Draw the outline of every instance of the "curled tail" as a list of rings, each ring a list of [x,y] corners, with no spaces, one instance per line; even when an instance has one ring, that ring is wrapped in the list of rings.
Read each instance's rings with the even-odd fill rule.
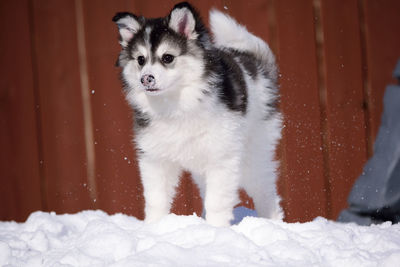
[[[214,9],[210,11],[210,22],[211,30],[214,36],[214,43],[217,48],[230,48],[245,52],[249,52],[256,56],[261,61],[274,77],[270,78],[276,78],[277,74],[277,67],[275,61],[275,57],[267,44],[263,40],[247,31],[245,26],[241,25],[228,15],[217,10]]]

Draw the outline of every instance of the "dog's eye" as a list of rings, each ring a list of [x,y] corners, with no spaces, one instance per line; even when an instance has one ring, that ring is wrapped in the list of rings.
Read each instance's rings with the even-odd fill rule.
[[[170,54],[164,54],[161,59],[163,63],[168,64],[169,64],[174,60],[174,56]]]
[[[143,56],[139,56],[137,57],[138,63],[140,66],[141,66],[145,64],[145,57]]]

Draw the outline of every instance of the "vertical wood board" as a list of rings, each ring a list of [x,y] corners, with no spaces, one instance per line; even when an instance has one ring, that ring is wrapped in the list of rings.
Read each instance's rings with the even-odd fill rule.
[[[59,212],[75,212],[93,207],[94,203],[90,202],[86,177],[86,156],[84,138],[84,128],[78,56],[74,1],[65,0],[61,1],[39,0],[33,2],[33,31],[36,62],[40,113],[42,130],[43,162],[47,204],[49,210]]]
[[[99,204],[100,208],[110,213],[123,212],[143,219],[143,205],[142,188],[138,171],[136,156],[133,147],[133,113],[124,98],[122,91],[122,84],[120,80],[120,69],[115,66],[120,50],[117,27],[111,18],[118,12],[125,11],[135,12],[134,4],[130,1],[84,1],[84,18],[89,81],[90,98],[92,109],[96,166],[96,179],[98,188]]]
[[[329,179],[331,211],[330,218],[335,219],[343,208],[347,208],[347,197],[356,178],[361,174],[363,166],[367,158],[366,129],[364,114],[364,102],[362,68],[360,28],[358,17],[358,5],[356,0],[347,1],[346,5],[333,0],[321,1],[321,6],[323,33],[324,66],[325,74],[324,87],[326,88],[327,146],[329,154]]]
[[[285,190],[283,194],[283,204],[286,215],[286,220],[290,222],[311,220],[317,216],[327,216],[327,200],[325,191],[324,168],[322,149],[320,106],[318,83],[316,51],[313,7],[311,1],[294,1],[284,0],[275,2],[278,44],[278,54],[281,76],[280,82],[281,86],[281,106],[284,116],[283,140],[282,141],[284,162],[281,169],[281,177],[285,182]]]
[[[31,212],[42,209],[41,186],[39,163],[39,147],[37,131],[37,124],[34,79],[32,68],[32,59],[30,38],[31,38],[28,1],[0,1],[0,7],[1,33],[8,38],[0,40],[0,57],[2,78],[0,80],[0,177],[1,184],[0,189],[0,220],[11,220],[24,221]],[[20,18],[15,21],[15,14],[19,14]]]

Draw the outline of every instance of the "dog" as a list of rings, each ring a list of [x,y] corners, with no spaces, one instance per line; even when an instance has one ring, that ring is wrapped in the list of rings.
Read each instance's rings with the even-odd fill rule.
[[[135,114],[135,143],[137,151],[141,178],[144,190],[145,206],[145,222],[155,222],[169,213],[182,170],[189,171],[199,188],[204,204],[205,218],[208,223],[215,226],[228,226],[233,218],[233,208],[239,202],[238,191],[242,187],[253,199],[258,216],[275,219],[282,219],[283,215],[276,186],[278,164],[274,158],[276,145],[281,136],[282,116],[279,110],[279,95],[277,83],[278,70],[273,53],[264,41],[250,33],[230,16],[216,10],[210,11],[210,23],[212,35],[203,23],[197,10],[187,2],[176,4],[166,17],[151,19],[125,12],[117,13],[113,19],[119,30],[119,41],[122,48],[116,64],[121,68],[121,77],[126,97]]]

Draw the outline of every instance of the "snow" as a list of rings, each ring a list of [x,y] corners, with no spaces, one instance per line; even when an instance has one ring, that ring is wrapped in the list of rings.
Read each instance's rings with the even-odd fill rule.
[[[400,225],[388,223],[366,227],[353,224],[343,224],[319,218],[307,223],[288,223],[253,217],[246,217],[239,223],[230,227],[217,228],[209,225],[202,219],[196,216],[179,216],[170,214],[157,223],[147,224],[133,217],[121,214],[109,215],[101,211],[85,211],[75,214],[58,215],[54,213],[38,212],[32,213],[25,223],[7,222],[0,222],[0,266],[297,266],[399,266],[400,258]],[[246,210],[238,209],[236,215],[246,214]]]

